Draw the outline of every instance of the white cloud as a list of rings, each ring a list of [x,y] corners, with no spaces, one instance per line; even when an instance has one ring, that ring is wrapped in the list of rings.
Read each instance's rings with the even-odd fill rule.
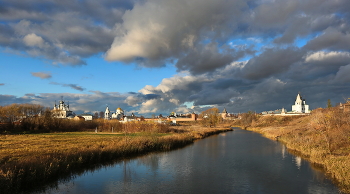
[[[306,62],[312,62],[323,61],[327,60],[328,61],[333,60],[346,59],[350,61],[350,53],[348,52],[330,51],[331,52],[322,51],[318,51],[320,52],[315,52],[310,54],[306,56],[305,61]]]
[[[154,60],[161,60],[176,58],[199,45],[198,42],[202,40],[215,39],[219,37],[225,31],[229,28],[227,24],[234,25],[235,21],[234,16],[238,16],[241,12],[239,8],[245,5],[241,0],[230,1],[222,0],[209,1],[197,0],[149,0],[144,2],[135,4],[132,10],[125,12],[122,24],[116,26],[116,30],[118,34],[115,38],[112,45],[105,55],[105,59],[111,61],[121,61],[128,62],[140,58]]]
[[[23,38],[24,43],[28,46],[36,46],[40,48],[44,47],[44,45],[45,41],[42,38],[42,37],[35,35],[37,34],[32,33],[27,35]]]
[[[128,104],[130,106],[136,107],[138,106],[142,99],[138,98],[140,97],[134,96],[128,96],[125,100],[124,102]]]
[[[139,112],[140,114],[157,113],[159,109],[158,108],[161,102],[159,101],[161,100],[156,99],[152,99],[150,100],[149,100],[145,102],[143,102],[141,107],[140,108]]]

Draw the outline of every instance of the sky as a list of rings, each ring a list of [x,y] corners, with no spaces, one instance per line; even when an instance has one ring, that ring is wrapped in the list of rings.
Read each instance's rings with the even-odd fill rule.
[[[259,112],[284,108],[289,112],[299,92],[311,109],[326,107],[329,98],[333,105],[344,101],[350,97],[350,0],[136,0],[53,0],[49,1],[33,0],[0,0],[0,106],[16,103],[31,103],[53,108],[55,101],[64,100],[75,113],[92,113],[105,110],[107,105],[112,111],[119,107],[124,109],[125,113],[146,116],[163,114],[168,116],[170,112],[182,113],[199,112],[216,106],[221,111],[225,108],[230,113],[253,111]]]

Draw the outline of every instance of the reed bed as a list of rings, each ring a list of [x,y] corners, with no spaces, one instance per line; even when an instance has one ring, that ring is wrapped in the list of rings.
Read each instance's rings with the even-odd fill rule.
[[[299,153],[311,162],[323,167],[325,171],[339,186],[343,192],[350,193],[350,114],[339,111],[337,108],[329,108],[327,109],[320,109],[313,111],[311,115],[307,116],[288,117],[276,116],[261,116],[252,121],[246,129],[260,133],[269,138],[284,142],[289,149],[297,151]]]
[[[196,139],[203,138],[209,135],[230,130],[229,128],[211,128],[205,129],[194,126],[192,129],[177,127],[170,128],[164,127],[156,130],[141,130],[141,132],[117,132],[113,133],[109,132],[77,132],[57,133],[35,134],[9,135],[0,135],[0,183],[1,193],[20,193],[46,184],[71,175],[73,173],[104,162],[147,153],[153,151],[165,151],[191,144]],[[156,132],[161,130],[170,131],[166,133]],[[137,126],[130,126],[129,129],[136,128]]]

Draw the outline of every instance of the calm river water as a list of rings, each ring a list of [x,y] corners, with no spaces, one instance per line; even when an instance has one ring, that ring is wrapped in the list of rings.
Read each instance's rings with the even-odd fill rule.
[[[239,129],[235,131],[209,137],[184,148],[168,152],[154,153],[129,160],[122,161],[111,166],[101,168],[93,172],[88,172],[67,182],[59,184],[57,189],[48,190],[44,193],[82,193],[86,194],[105,193],[264,193],[268,194],[279,193],[290,193],[294,194],[309,193],[339,193],[337,187],[320,171],[313,169],[309,163],[299,157],[290,154],[282,144],[265,138],[259,134]]]

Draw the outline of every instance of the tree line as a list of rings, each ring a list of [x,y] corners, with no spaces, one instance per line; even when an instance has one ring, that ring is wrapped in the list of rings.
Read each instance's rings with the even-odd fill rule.
[[[68,119],[55,118],[51,109],[35,104],[13,104],[5,106],[0,106],[0,133],[34,133],[57,132],[91,131],[106,132],[151,132],[155,131],[160,132],[166,132],[170,130],[168,126],[164,126],[163,124],[143,122],[134,122],[122,123],[117,120],[105,120],[103,111],[97,113],[92,121],[87,121]],[[145,119],[141,117],[141,121]]]
[[[77,131],[96,128],[99,125],[95,122],[84,122],[72,120],[54,118],[52,115],[52,111],[48,108],[40,105],[34,104],[12,104],[5,106],[0,106],[0,133],[6,133],[8,132],[12,133],[21,132],[50,132],[61,131],[65,132],[72,131]]]

